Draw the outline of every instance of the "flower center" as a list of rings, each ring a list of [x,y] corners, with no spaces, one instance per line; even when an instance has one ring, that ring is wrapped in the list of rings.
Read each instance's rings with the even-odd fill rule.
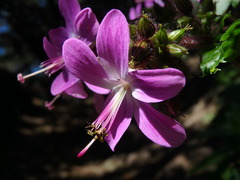
[[[31,77],[44,72],[49,76],[51,76],[51,75],[59,70],[64,67],[64,61],[62,57],[62,56],[54,58],[53,58],[45,61],[41,63],[42,64],[39,66],[43,68],[37,71],[24,76],[23,76],[20,72],[17,76],[18,81],[22,83],[24,83],[27,78]]]
[[[85,153],[94,142],[98,139],[101,141],[99,142],[104,142],[104,138],[107,136],[109,131],[111,131],[111,128],[117,115],[118,111],[127,92],[130,86],[130,84],[124,81],[121,81],[121,84],[118,90],[111,100],[99,116],[92,124],[86,127],[87,131],[88,134],[95,137],[90,141],[90,142],[78,155],[78,157],[80,157],[84,155]]]

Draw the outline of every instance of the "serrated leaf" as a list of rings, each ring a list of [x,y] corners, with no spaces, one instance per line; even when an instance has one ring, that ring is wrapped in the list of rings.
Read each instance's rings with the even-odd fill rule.
[[[230,37],[237,28],[240,28],[240,19],[237,20],[233,23],[231,25],[227,30],[222,36],[220,40],[220,41],[224,41],[228,39],[229,37],[230,39]]]
[[[239,55],[240,57],[240,50],[239,52],[240,42],[240,20],[238,20],[234,22],[222,36],[221,35],[220,41],[222,41],[221,47],[223,54],[225,60],[230,61],[235,60]]]
[[[224,57],[221,48],[221,46],[218,46],[214,49],[204,53],[202,57],[202,61],[200,65],[201,70],[204,76],[211,74],[215,74],[218,70],[219,72],[221,70],[216,67],[221,63],[225,63]]]

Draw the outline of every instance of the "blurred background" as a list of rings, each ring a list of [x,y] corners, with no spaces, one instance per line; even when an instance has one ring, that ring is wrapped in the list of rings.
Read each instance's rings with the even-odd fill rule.
[[[141,133],[134,121],[118,144],[114,153],[110,149],[106,143],[95,143],[82,158],[77,158],[77,153],[92,139],[85,131],[86,122],[92,122],[97,116],[93,104],[92,96],[86,100],[80,100],[69,97],[61,97],[55,104],[56,108],[49,112],[44,106],[44,102],[53,98],[50,93],[50,87],[53,77],[49,78],[45,75],[34,76],[21,85],[15,76],[20,72],[26,74],[37,70],[40,63],[47,58],[42,46],[42,38],[47,35],[49,30],[65,24],[59,12],[57,0],[2,0],[0,8],[0,87],[1,123],[0,127],[1,137],[1,146],[0,163],[1,167],[0,180],[48,180],[107,179],[126,180],[131,179],[146,180],[203,180],[240,180],[240,174],[240,70],[240,62],[222,64],[222,71],[214,75],[206,77],[199,77],[199,57],[189,59],[186,64],[193,77],[187,84],[180,95],[180,102],[182,113],[180,120],[187,132],[187,139],[181,147],[173,149],[165,148],[154,144]],[[125,0],[106,1],[80,0],[81,8],[91,7],[100,21],[109,10],[113,8],[121,9],[127,16],[130,7],[134,5],[133,1]]]

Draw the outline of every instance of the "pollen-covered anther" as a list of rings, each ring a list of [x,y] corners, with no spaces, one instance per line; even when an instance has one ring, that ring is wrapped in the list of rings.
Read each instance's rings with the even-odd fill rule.
[[[99,139],[100,142],[104,142],[104,138],[109,134],[106,133],[106,129],[105,128],[103,129],[99,127],[97,129],[95,125],[91,124],[92,125],[86,126],[87,131],[87,135],[88,134],[92,136],[94,136],[95,139]]]

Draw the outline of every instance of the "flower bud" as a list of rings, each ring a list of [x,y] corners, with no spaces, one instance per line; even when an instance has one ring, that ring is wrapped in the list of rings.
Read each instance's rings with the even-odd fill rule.
[[[143,14],[141,18],[140,18],[138,23],[137,26],[137,30],[140,36],[145,38],[149,38],[149,37],[153,36],[156,30],[155,24],[153,22],[146,14]]]
[[[130,31],[130,35],[131,39],[135,39],[137,36],[136,30],[137,28],[135,24],[130,24],[129,27]]]
[[[175,44],[168,44],[167,47],[168,52],[172,55],[176,57],[180,57],[185,54],[189,54],[188,53],[187,49],[179,45]]]
[[[160,27],[157,33],[155,33],[153,37],[152,36],[151,40],[155,48],[161,47],[165,47],[167,45],[168,41],[168,36],[166,31],[160,24]]]
[[[168,34],[168,39],[171,41],[176,41],[180,40],[187,30],[191,30],[193,28],[189,25],[188,24],[185,28],[181,29],[179,29],[175,30]]]

